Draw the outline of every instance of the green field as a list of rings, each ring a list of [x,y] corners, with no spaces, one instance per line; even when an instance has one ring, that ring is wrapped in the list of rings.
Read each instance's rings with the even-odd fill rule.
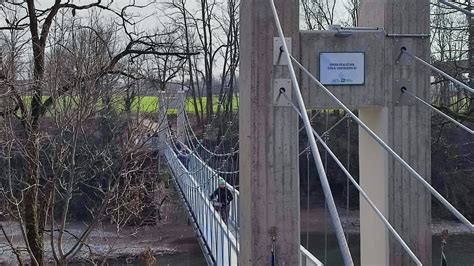
[[[158,108],[158,98],[154,96],[141,96],[135,98],[131,105],[131,112],[137,112],[150,113],[157,112]],[[59,111],[73,108],[81,103],[79,97],[63,96],[50,108],[55,111]],[[125,101],[123,97],[112,97],[112,104],[117,111],[122,112],[125,110]],[[185,100],[185,108],[188,113],[194,114],[195,110],[192,98],[188,96]],[[202,113],[203,108],[205,111],[207,104],[207,97],[202,97],[202,109],[198,100],[198,111]],[[218,96],[213,96],[213,110],[217,112],[218,106]],[[98,109],[102,108],[104,105],[99,99],[96,103],[84,103],[88,105],[96,105]],[[235,112],[238,108],[238,97],[233,97],[233,108]],[[26,106],[30,106],[31,100],[30,96],[23,97],[23,101]],[[167,111],[168,114],[176,114],[177,110],[170,107]],[[50,97],[47,96],[43,96],[43,102]]]
[[[142,96],[136,98],[132,104],[132,111],[135,112],[139,111],[149,113],[156,112],[158,107],[158,98],[153,96]],[[191,97],[187,97],[185,101],[185,108],[186,112],[191,113],[195,113],[194,103]],[[202,113],[203,109],[205,111],[207,104],[207,98],[202,96],[202,110],[198,100],[198,112]],[[213,100],[213,110],[217,112],[218,106],[218,97],[214,95]],[[115,103],[119,110],[123,111],[124,107],[124,102],[122,100]],[[234,111],[237,110],[238,104],[238,98],[234,96],[233,101],[233,107]],[[176,114],[176,109],[170,108],[168,110],[168,114]]]

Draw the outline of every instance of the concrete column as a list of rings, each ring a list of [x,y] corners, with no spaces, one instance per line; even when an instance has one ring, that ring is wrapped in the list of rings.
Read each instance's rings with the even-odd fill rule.
[[[240,99],[239,122],[240,146],[240,207],[240,222],[240,250],[239,259],[240,265],[271,265],[272,234],[275,235],[275,252],[277,265],[300,265],[299,179],[298,162],[298,116],[290,106],[274,106],[273,79],[290,79],[287,66],[273,66],[274,37],[278,36],[275,27],[269,0],[242,0],[240,13],[241,29]],[[285,35],[292,38],[293,55],[298,56],[299,40],[299,0],[275,0]]]
[[[405,160],[424,177],[429,180],[431,173],[431,139],[430,120],[431,116],[429,110],[421,105],[404,97],[400,92],[401,86],[405,87],[422,98],[429,101],[429,69],[415,62],[406,56],[400,57],[400,48],[405,47],[412,53],[422,58],[429,59],[429,38],[423,38],[421,34],[429,34],[429,0],[361,0],[359,19],[360,26],[375,27],[384,27],[388,34],[394,34],[398,37],[387,37],[385,44],[385,61],[384,81],[385,99],[388,112],[388,144]],[[424,265],[431,265],[431,195],[403,167],[390,156],[388,160],[388,192],[387,196],[389,220]],[[390,241],[389,246],[390,251],[389,260],[389,265],[407,265],[411,263],[411,259],[396,241]],[[379,249],[369,250],[371,246],[385,247],[385,240],[378,244],[367,238],[363,237],[361,252],[379,253]],[[374,180],[378,177],[366,172],[369,176],[362,177],[362,171],[367,171],[361,168],[361,180]],[[380,234],[385,234],[381,230],[366,232],[377,240]],[[376,195],[378,188],[374,188],[365,183],[370,195]],[[399,36],[404,34],[420,35],[417,37]],[[361,216],[365,213],[365,207],[361,204]],[[362,223],[367,219],[362,216],[361,228],[367,228]],[[371,254],[363,254],[363,258],[371,258]],[[369,155],[360,153],[361,158]]]
[[[360,184],[364,189],[385,217],[388,217],[389,198],[388,197],[388,153],[363,130],[359,130],[359,160]],[[361,258],[361,265],[389,265],[389,233],[382,221],[378,217],[366,201],[361,196],[360,201],[360,224]],[[359,118],[386,142],[388,139],[388,112],[387,108],[377,108],[365,108],[359,109]]]
[[[177,138],[180,142],[185,143],[186,138],[185,125],[186,122],[185,117],[185,91],[181,90],[180,89],[177,93],[177,106],[178,104],[177,111]]]

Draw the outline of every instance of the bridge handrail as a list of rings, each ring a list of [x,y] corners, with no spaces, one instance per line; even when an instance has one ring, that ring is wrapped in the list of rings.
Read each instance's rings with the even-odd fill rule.
[[[301,244],[300,248],[300,252],[301,256],[300,263],[301,266],[321,266],[325,265],[321,262],[312,254],[303,246]]]
[[[216,186],[219,175],[209,166],[195,153],[190,153],[191,157],[190,163],[188,167],[194,172],[200,167],[211,173],[211,175],[204,177],[211,180],[204,181],[195,185],[199,186],[205,193],[207,187],[211,189]],[[238,211],[240,207],[239,202],[239,198],[240,194],[238,190],[233,187],[233,186],[226,182],[227,188],[231,190],[234,194],[233,207],[230,214],[229,221],[232,224],[236,231],[236,235],[238,238],[239,224],[239,220]],[[300,246],[301,266],[321,266],[324,264],[321,262],[305,248],[302,246]],[[197,163],[200,165],[193,165],[193,163]],[[205,186],[211,183],[214,185]],[[207,192],[211,193],[210,191]]]
[[[219,174],[202,160],[196,153],[189,153],[190,158],[188,168],[192,172],[198,172],[202,173],[198,176],[199,182],[198,183],[202,190],[209,195],[210,195],[217,186]],[[240,209],[239,198],[240,193],[237,189],[227,182],[226,181],[226,186],[232,193],[234,199],[231,203],[229,217],[229,222],[235,227],[236,231],[237,239],[238,237],[238,232],[240,227],[238,214]],[[207,172],[204,177],[202,174],[203,172]]]
[[[208,196],[193,176],[188,171],[171,147],[167,144],[164,151],[166,159],[175,177],[189,203],[191,210],[196,218],[199,229],[215,261],[220,265],[237,265],[238,261],[239,245],[238,241],[232,232],[222,220],[219,214],[215,210],[209,200]]]

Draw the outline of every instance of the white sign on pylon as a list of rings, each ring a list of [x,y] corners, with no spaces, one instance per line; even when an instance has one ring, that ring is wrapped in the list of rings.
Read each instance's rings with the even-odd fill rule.
[[[321,52],[320,55],[320,80],[322,84],[327,85],[363,85],[365,81],[365,54],[361,52],[350,53],[346,52],[334,53]]]

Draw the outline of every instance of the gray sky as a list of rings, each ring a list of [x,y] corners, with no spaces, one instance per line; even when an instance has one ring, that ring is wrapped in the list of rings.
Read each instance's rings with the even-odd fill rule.
[[[127,9],[129,15],[134,14],[134,21],[140,21],[137,25],[139,31],[151,31],[157,28],[162,28],[159,24],[168,22],[167,17],[163,14],[171,11],[165,9],[166,7],[165,3],[169,2],[174,0],[158,0],[145,8],[131,8]],[[123,7],[134,2],[133,0],[103,0],[103,5],[106,5],[112,1],[112,8],[118,11]],[[35,0],[38,9],[45,9],[50,7],[54,4],[54,0]],[[189,10],[193,10],[199,11],[199,4],[200,0],[187,0],[187,6]],[[77,5],[85,5],[96,2],[96,0],[71,0],[71,2]],[[76,15],[77,17],[86,18],[90,15],[91,10],[85,10],[83,11],[77,11]],[[347,0],[338,0],[337,9],[340,10],[336,13],[340,15],[344,14],[344,8],[342,2]],[[101,11],[101,13],[104,17],[104,19],[110,19],[117,17],[108,11]],[[139,5],[145,5],[151,2],[153,0],[136,0],[135,3]],[[218,73],[221,66],[222,62],[216,61],[216,73]],[[5,26],[5,21],[0,18],[0,26]],[[304,21],[301,21],[300,28],[305,29]],[[341,18],[336,18],[336,24],[340,24]],[[216,15],[219,17],[220,13]],[[216,34],[220,36],[217,32]]]
[[[139,26],[141,29],[150,30],[158,26],[160,21],[166,23],[166,18],[162,13],[167,11],[164,8],[164,3],[169,2],[174,0],[156,0],[155,3],[146,8],[129,8],[128,11],[137,16],[135,20],[140,21]],[[336,9],[336,24],[341,24],[342,20],[346,20],[346,14],[343,3],[348,0],[337,0]],[[115,9],[120,10],[124,6],[133,2],[133,0],[114,0],[112,5]],[[55,0],[36,0],[35,2],[38,8],[46,8],[52,6]],[[187,5],[190,10],[194,9],[198,10],[200,0],[187,0]],[[79,5],[84,5],[96,2],[93,0],[71,0],[72,3]],[[135,2],[140,5],[144,5],[151,2],[153,0],[136,0]],[[78,11],[76,15],[80,16],[87,17],[90,11]],[[103,12],[102,15],[113,17],[110,12]],[[5,26],[5,22],[0,19],[0,26]],[[104,0],[103,4],[111,3],[111,0]],[[301,28],[305,28],[304,22],[301,20]]]

